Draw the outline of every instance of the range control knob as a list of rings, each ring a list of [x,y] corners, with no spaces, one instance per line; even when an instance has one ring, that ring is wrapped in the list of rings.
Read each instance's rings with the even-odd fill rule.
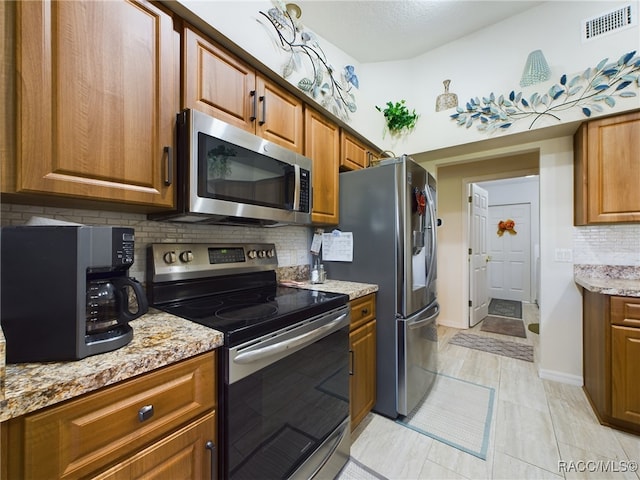
[[[193,255],[192,251],[188,250],[180,253],[180,260],[183,262],[187,263],[192,261],[193,259]]]
[[[259,250],[258,253],[258,257],[261,258],[265,258],[266,256],[266,251],[264,250]]]
[[[257,253],[256,250],[249,250],[247,253],[248,258],[253,259],[255,259],[257,257]]]
[[[177,260],[177,256],[175,251],[168,251],[170,252],[166,252],[163,256],[164,261],[168,264],[172,264],[176,262]]]
[[[269,258],[273,258],[275,255],[275,249],[271,249],[267,251],[267,257]]]

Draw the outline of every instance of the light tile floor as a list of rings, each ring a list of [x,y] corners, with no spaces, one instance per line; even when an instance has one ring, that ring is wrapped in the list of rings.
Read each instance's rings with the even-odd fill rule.
[[[458,378],[493,387],[496,392],[487,459],[483,460],[406,428],[385,417],[370,413],[352,434],[352,457],[390,479],[578,479],[640,479],[633,466],[640,461],[640,436],[630,435],[599,424],[581,388],[538,378],[537,364],[448,344],[448,340],[459,330],[439,326],[439,372]],[[466,332],[533,344],[537,359],[538,336],[527,329],[527,339],[482,332],[479,325]],[[532,304],[525,304],[523,310],[525,324],[538,322],[538,308]]]

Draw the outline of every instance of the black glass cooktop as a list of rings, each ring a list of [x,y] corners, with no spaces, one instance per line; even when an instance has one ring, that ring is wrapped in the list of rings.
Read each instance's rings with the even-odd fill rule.
[[[346,304],[349,296],[343,294],[301,289],[273,285],[221,294],[207,295],[196,298],[174,301],[154,306],[164,311],[220,331],[224,333],[226,346],[234,346],[334,309]]]

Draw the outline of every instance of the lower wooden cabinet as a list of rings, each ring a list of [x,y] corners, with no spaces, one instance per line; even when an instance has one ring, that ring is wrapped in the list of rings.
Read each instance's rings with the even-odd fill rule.
[[[215,413],[211,412],[198,420],[191,423],[168,437],[145,449],[128,460],[122,462],[94,478],[100,480],[122,480],[134,478],[143,478],[147,480],[162,479],[196,479],[215,478],[217,465],[217,450],[215,445],[211,440],[211,432],[216,430],[216,420]]]
[[[351,308],[350,353],[351,353],[350,402],[351,428],[352,432],[373,407],[376,400],[376,330],[375,307],[376,297],[374,293],[351,301]]]
[[[585,290],[583,294],[583,332],[584,390],[601,423],[624,430],[640,433],[640,362],[640,298],[603,295]]]
[[[612,333],[612,417],[635,423],[640,427],[640,372],[640,328],[624,327],[613,325]]]
[[[3,460],[8,463],[2,467],[8,478],[69,479],[92,477],[121,479],[138,478],[208,478],[217,462],[215,370],[214,352],[209,352],[54,406],[10,420],[3,425]]]

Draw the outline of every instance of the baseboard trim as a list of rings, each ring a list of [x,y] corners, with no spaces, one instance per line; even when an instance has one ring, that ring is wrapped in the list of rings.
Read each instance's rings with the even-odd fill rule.
[[[584,383],[583,376],[577,375],[572,375],[561,372],[543,369],[539,369],[538,372],[540,378],[566,384],[582,387]]]

